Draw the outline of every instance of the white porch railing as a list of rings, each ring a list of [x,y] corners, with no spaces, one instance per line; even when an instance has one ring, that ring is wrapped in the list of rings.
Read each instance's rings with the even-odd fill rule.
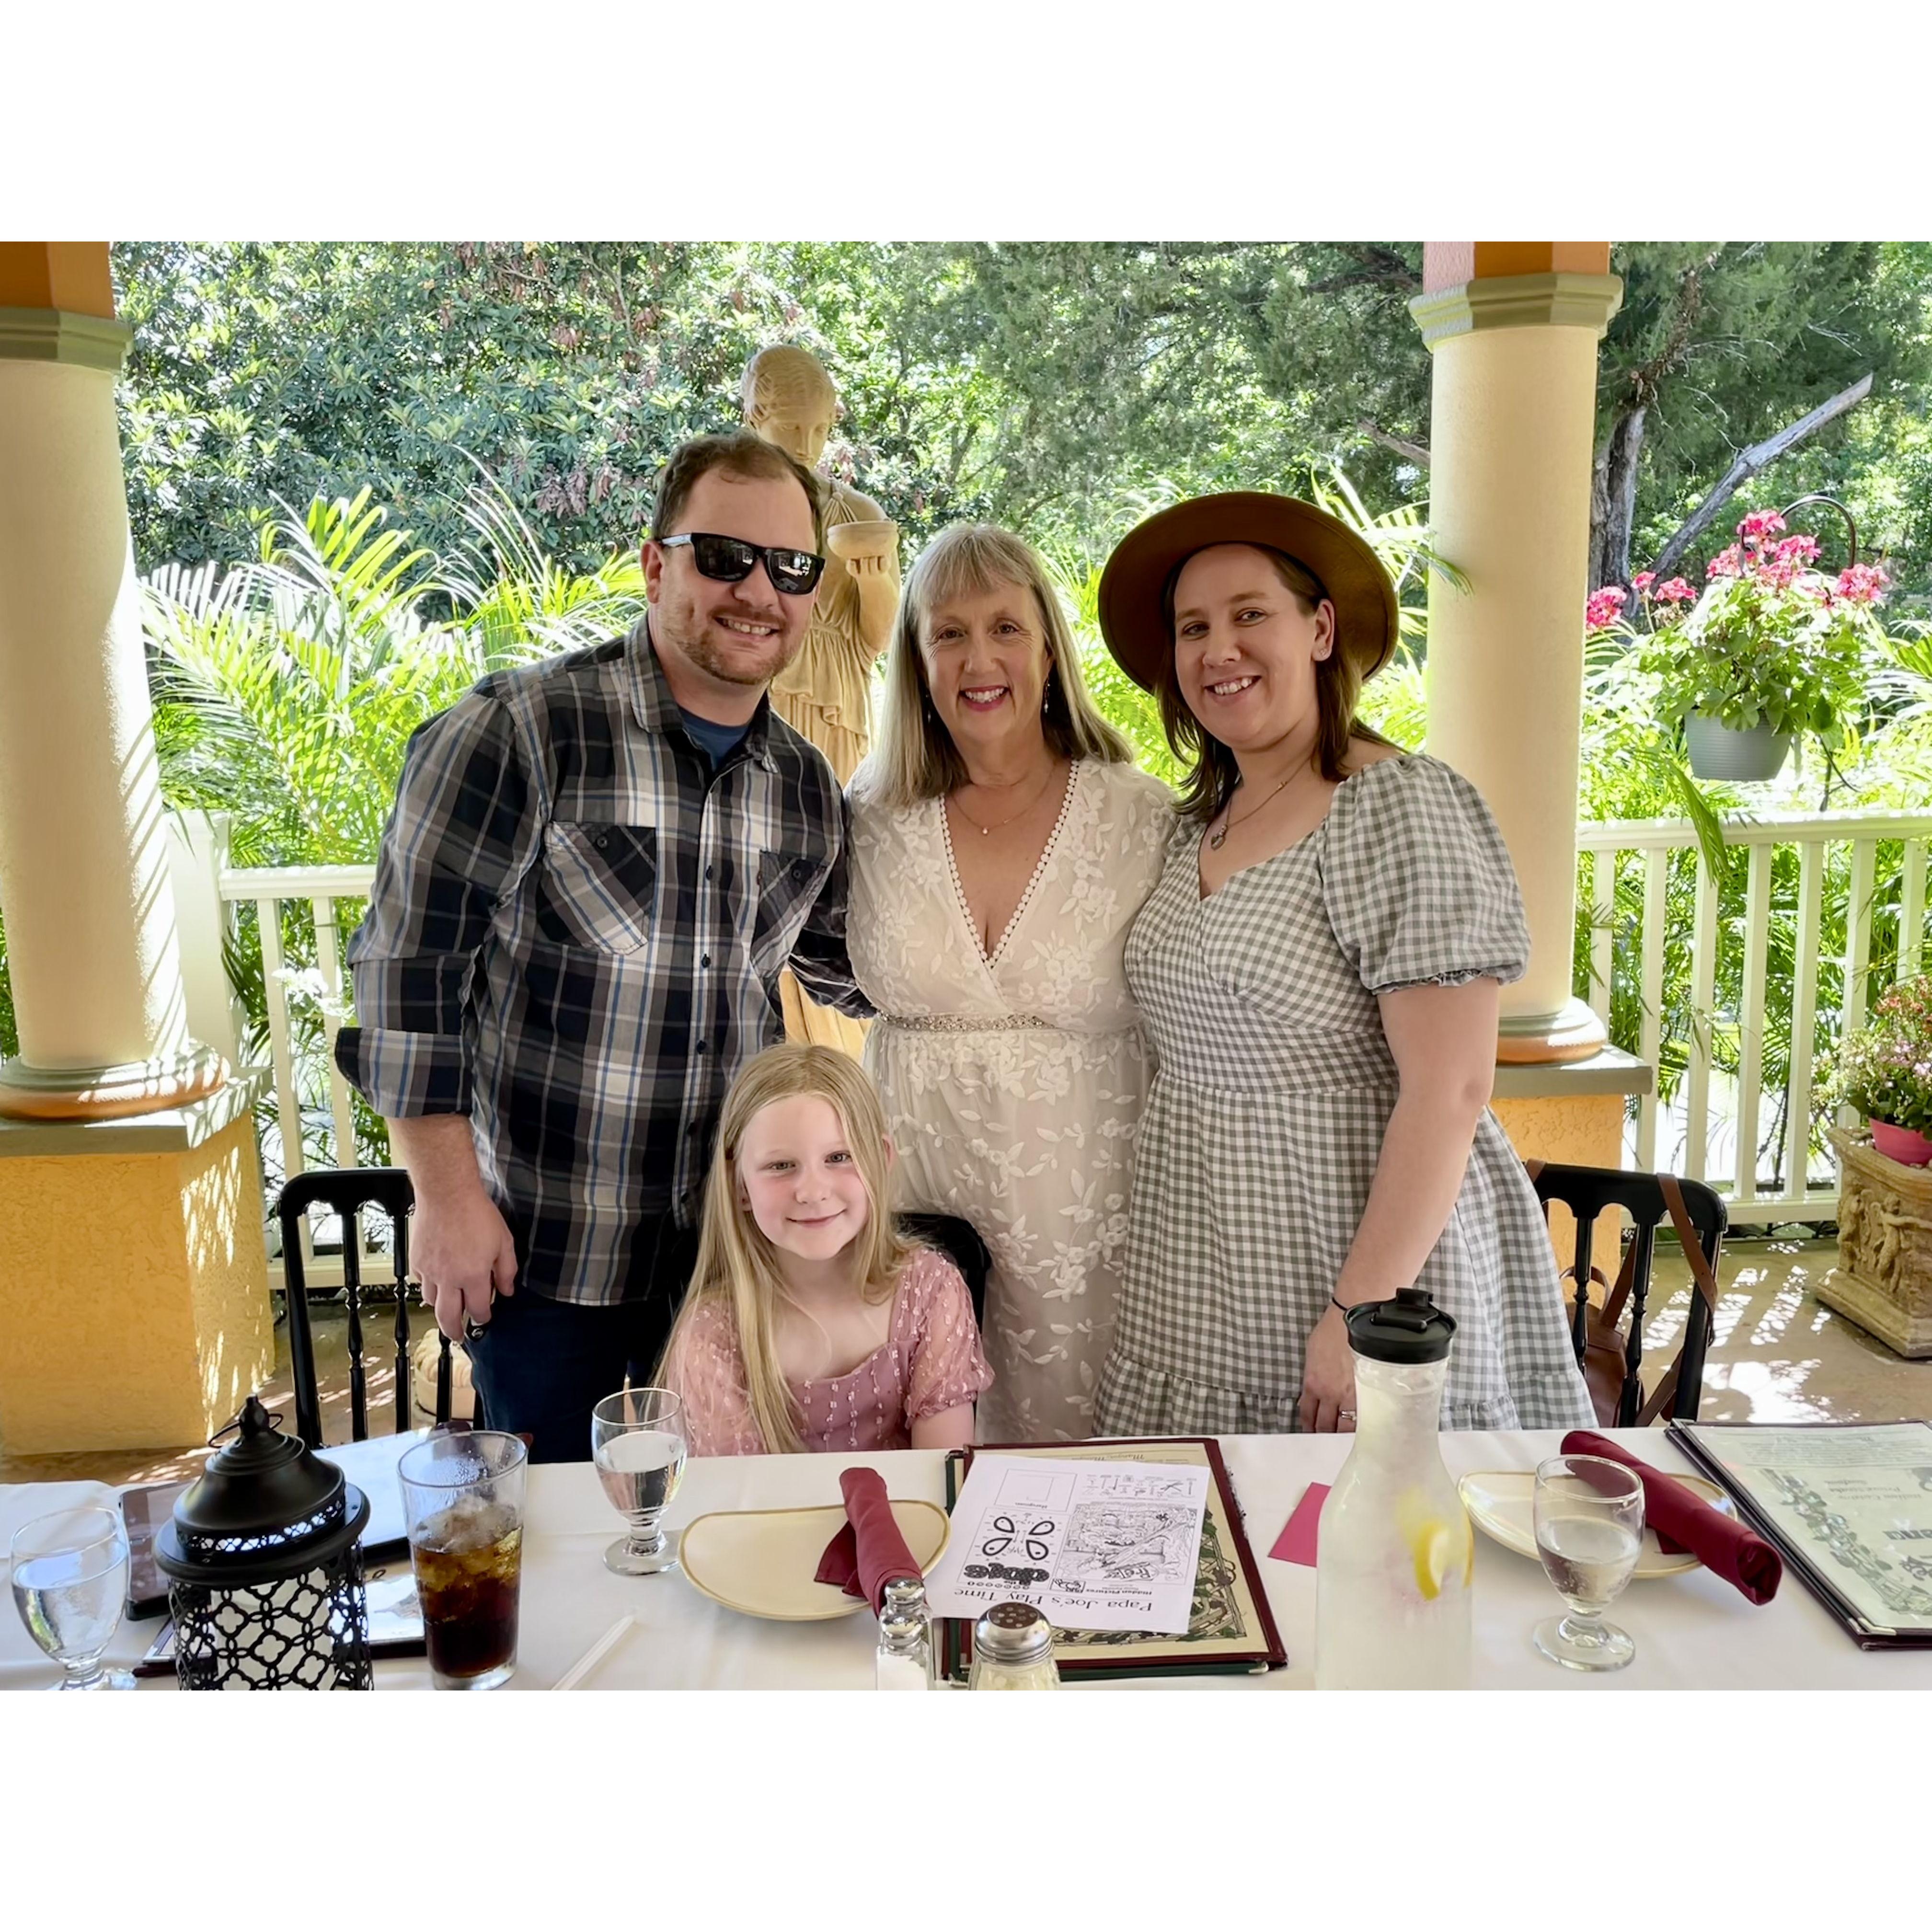
[[[365,865],[281,868],[222,868],[219,874],[219,896],[225,903],[250,902],[256,910],[281,1168],[285,1180],[304,1171],[304,1114],[290,1012],[290,982],[282,943],[281,908],[289,901],[306,903],[314,922],[317,1000],[322,1026],[331,1144],[330,1165],[359,1166],[350,1088],[334,1062],[335,1040],[352,1003],[342,959],[338,906],[341,901],[366,898],[374,884],[375,867]],[[308,1229],[304,1227],[304,1278],[313,1286],[340,1286],[341,1262],[314,1256]],[[280,1286],[280,1262],[271,1260],[272,1286]]]
[[[1720,892],[1695,856],[1695,833],[1688,820],[1624,821],[1580,825],[1586,905],[1594,902],[1589,984],[1577,990],[1608,1023],[1617,956],[1636,966],[1640,1036],[1627,1044],[1654,1066],[1669,1048],[1684,1057],[1684,1073],[1672,1102],[1642,1098],[1630,1148],[1637,1167],[1673,1166],[1726,1192],[1736,1222],[1766,1222],[1829,1216],[1837,1195],[1828,1153],[1811,1148],[1810,1098],[1822,963],[1834,984],[1840,1024],[1857,1025],[1869,1004],[1875,910],[1883,909],[1893,940],[1882,963],[1887,982],[1932,964],[1924,928],[1932,816],[1843,813],[1772,818],[1726,826],[1727,842],[1744,865],[1742,918],[1720,918]],[[370,865],[266,869],[225,867],[218,840],[210,856],[224,905],[254,904],[261,940],[276,1132],[284,1175],[303,1171],[304,1126],[336,1165],[357,1164],[350,1089],[334,1064],[334,1042],[350,1005],[340,942],[343,903],[365,898],[374,881]],[[1784,1090],[1769,1096],[1784,1118],[1771,1180],[1761,1174],[1768,1018],[1772,932],[1791,925],[1790,1042]],[[1696,871],[1688,993],[1692,1023],[1666,1030],[1666,914],[1672,865]],[[1828,869],[1846,868],[1848,899],[1842,953],[1822,962],[1820,943]],[[292,902],[308,908],[315,935],[314,969],[292,974],[283,954],[281,909]],[[291,999],[319,1006],[322,1054],[297,1064]],[[1773,905],[1774,856],[1780,846],[1796,848],[1796,897]],[[1736,1077],[1713,1061],[1713,1027],[1737,1034]],[[1618,927],[1613,912],[1618,882],[1641,913]],[[1739,988],[1735,1012],[1718,1009],[1720,982]],[[319,1286],[340,1278],[326,1257],[310,1275]],[[202,987],[199,997],[209,1007],[227,988]]]
[[[1726,824],[1726,845],[1744,865],[1742,919],[1721,919],[1718,887],[1695,855],[1696,834],[1687,820],[1585,823],[1577,835],[1592,923],[1590,984],[1577,990],[1608,1023],[1616,952],[1636,962],[1642,1032],[1631,1049],[1654,1066],[1673,1043],[1685,1057],[1684,1076],[1669,1112],[1654,1093],[1640,1100],[1632,1152],[1636,1168],[1672,1167],[1727,1194],[1733,1222],[1766,1224],[1830,1214],[1838,1192],[1828,1151],[1811,1148],[1811,1092],[1822,971],[1837,984],[1838,1034],[1863,1022],[1876,973],[1884,985],[1924,970],[1927,857],[1932,815],[1848,812],[1775,817]],[[1689,1027],[1666,1035],[1666,908],[1673,853],[1696,873],[1690,942]],[[1789,992],[1787,1030],[1775,1041],[1788,1069],[1782,1092],[1771,1097],[1784,1116],[1778,1145],[1766,1149],[1765,1077],[1772,991]],[[1846,883],[1841,948],[1826,958],[1821,939],[1827,874],[1841,866]],[[1642,910],[1634,932],[1611,916],[1617,883],[1640,868]],[[1796,854],[1795,893],[1774,907],[1773,878],[1780,847]],[[1714,1066],[1713,1028],[1736,1029],[1736,1072],[1728,1078]],[[1790,930],[1790,979],[1771,974],[1774,926]],[[1890,948],[1882,961],[1874,962],[1874,920],[1885,914]],[[1734,1006],[1719,1006],[1720,979],[1738,988]],[[1660,1130],[1668,1123],[1676,1131],[1660,1150]],[[1760,1172],[1768,1151],[1774,1174]],[[1882,866],[1881,847],[1897,849]]]

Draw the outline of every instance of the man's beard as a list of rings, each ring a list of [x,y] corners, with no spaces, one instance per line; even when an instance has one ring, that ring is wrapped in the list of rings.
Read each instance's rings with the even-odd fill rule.
[[[662,612],[662,623],[654,615],[654,626],[692,664],[720,682],[744,687],[762,687],[788,666],[796,653],[797,645],[789,644],[782,632],[775,632],[766,641],[770,652],[760,668],[754,668],[742,658],[734,660],[726,656],[713,636],[710,624],[696,616],[694,607],[687,604],[680,610]],[[766,621],[746,614],[745,622]]]

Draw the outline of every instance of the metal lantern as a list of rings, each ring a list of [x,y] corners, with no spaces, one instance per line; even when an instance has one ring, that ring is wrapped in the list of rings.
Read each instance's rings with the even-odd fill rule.
[[[178,1678],[183,1689],[370,1688],[367,1601],[357,1540],[369,1514],[368,1499],[334,1467],[273,1426],[278,1420],[251,1395],[238,1420],[212,1440],[238,1432],[180,1498],[155,1538],[157,1563],[170,1579]]]

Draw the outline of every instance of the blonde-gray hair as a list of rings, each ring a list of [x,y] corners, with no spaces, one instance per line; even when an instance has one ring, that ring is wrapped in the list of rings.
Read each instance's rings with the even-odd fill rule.
[[[888,653],[878,740],[856,783],[868,798],[898,809],[946,793],[968,779],[964,762],[932,704],[920,649],[921,638],[938,606],[964,592],[981,592],[1009,584],[1030,590],[1037,607],[1049,660],[1042,728],[1046,744],[1058,757],[1131,764],[1135,754],[1127,740],[1100,714],[1086,689],[1075,639],[1051,579],[1039,555],[1018,536],[992,525],[959,524],[943,530],[923,549],[905,580]]]

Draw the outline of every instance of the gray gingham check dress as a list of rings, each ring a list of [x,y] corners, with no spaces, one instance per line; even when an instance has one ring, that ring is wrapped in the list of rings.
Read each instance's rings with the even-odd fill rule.
[[[1109,1435],[1282,1432],[1295,1430],[1306,1336],[1325,1309],[1365,1206],[1399,1083],[1376,996],[1406,986],[1522,976],[1528,938],[1514,874],[1500,834],[1478,792],[1448,766],[1412,755],[1373,764],[1340,785],[1324,823],[1298,844],[1236,874],[1204,900],[1197,884],[1198,826],[1184,824],[1125,949],[1127,980],[1154,1040],[1159,1064],[1138,1140],[1128,1248],[1116,1333],[1098,1394],[1098,1426]],[[1442,1426],[1460,1429],[1594,1426],[1593,1410],[1570,1349],[1552,1251],[1531,1184],[1498,1123],[1484,1111],[1460,1196],[1418,1281],[1458,1322],[1443,1397]]]

